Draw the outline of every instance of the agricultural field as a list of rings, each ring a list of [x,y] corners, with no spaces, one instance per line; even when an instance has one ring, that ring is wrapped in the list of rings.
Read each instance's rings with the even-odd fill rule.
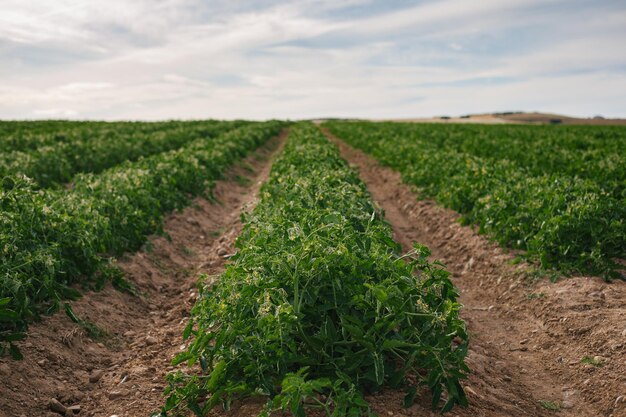
[[[607,279],[623,277],[620,272],[624,265],[618,262],[626,257],[626,129],[619,127],[488,126],[381,123],[337,123],[327,124],[331,132],[401,173],[405,182],[418,187],[422,195],[436,199],[440,203],[462,214],[464,223],[478,226],[479,231],[488,234],[504,246],[525,251],[523,255],[538,262],[543,268],[551,268],[563,273],[599,274]]]
[[[76,174],[86,172],[96,173],[121,163],[179,148],[195,139],[215,136],[245,124],[245,122],[220,122],[210,121],[206,122],[123,123],[107,124],[89,122],[58,128],[54,125],[41,133],[26,134],[18,130],[8,133],[0,148],[0,176],[15,175],[25,175],[32,179],[39,185],[46,188],[62,185],[71,181]]]
[[[136,249],[145,241],[146,235],[160,231],[163,214],[188,204],[190,196],[210,192],[211,185],[231,163],[279,132],[280,122],[270,122],[242,127],[229,131],[230,123],[221,135],[213,135],[213,129],[197,130],[194,124],[185,127],[187,134],[171,132],[173,143],[165,147],[175,147],[180,142],[178,149],[155,154],[134,162],[129,160],[98,174],[83,174],[75,176],[69,189],[47,190],[22,173],[3,175],[0,201],[2,208],[0,243],[3,256],[0,268],[0,311],[3,321],[0,335],[1,353],[7,348],[16,359],[22,356],[12,342],[22,337],[28,321],[58,309],[62,300],[75,298],[80,294],[69,285],[82,281],[84,286],[101,287],[106,279],[128,291],[133,291],[108,260],[113,255]],[[125,142],[114,138],[110,144],[100,145],[87,140],[86,147],[105,148],[112,153],[131,155]],[[160,134],[153,141],[145,140],[145,150],[158,146],[163,140]],[[66,309],[72,317],[70,307],[66,303]],[[191,137],[187,144],[181,138]]]
[[[0,122],[0,417],[25,415],[132,416],[436,416],[626,416],[626,285],[624,271],[626,256],[626,128],[607,126],[468,125],[349,121],[314,123],[226,121],[184,122]]]

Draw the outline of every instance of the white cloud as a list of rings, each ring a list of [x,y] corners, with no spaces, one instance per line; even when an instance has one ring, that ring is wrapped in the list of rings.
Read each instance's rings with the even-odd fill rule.
[[[0,43],[11,45],[0,52],[7,65],[0,69],[0,117],[176,118],[199,117],[245,118],[341,116],[398,117],[517,109],[563,111],[580,115],[624,116],[626,59],[620,40],[626,38],[626,7],[607,6],[579,10],[562,1],[487,1],[479,3],[461,0],[432,1],[401,11],[393,9],[356,18],[342,12],[348,3],[308,0],[245,9],[242,4],[225,1],[173,0],[127,2],[120,0],[79,2],[53,1],[20,2],[7,0],[0,18]],[[374,4],[366,0],[351,1],[365,11]],[[64,53],[73,59],[51,61]]]
[[[39,109],[33,111],[33,115],[44,118],[74,118],[80,115],[77,111],[69,109],[54,109]]]

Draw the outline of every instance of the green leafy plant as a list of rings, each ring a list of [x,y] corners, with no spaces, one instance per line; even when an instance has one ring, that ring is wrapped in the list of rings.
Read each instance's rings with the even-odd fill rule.
[[[191,373],[176,372],[168,376],[167,399],[161,415],[184,413],[187,408],[201,417],[218,404],[228,407],[233,400],[254,396],[268,397],[262,417],[275,410],[289,411],[303,417],[308,409],[318,409],[331,416],[364,416],[372,413],[364,397],[387,386],[407,389],[406,404],[411,404],[419,387],[427,387],[432,393],[432,406],[446,412],[456,404],[468,405],[460,381],[468,371],[465,361],[468,339],[464,323],[459,317],[458,293],[442,264],[428,262],[429,250],[421,245],[402,257],[388,224],[383,220],[358,176],[340,157],[336,148],[312,124],[302,124],[293,129],[283,154],[274,164],[270,178],[260,192],[261,199],[255,210],[244,218],[245,226],[236,244],[238,251],[214,287],[201,286],[201,293],[182,337],[193,339],[188,349],[176,358],[175,363],[186,362],[196,370]]]
[[[196,121],[191,122],[125,123],[106,123],[84,124],[76,121],[77,127],[60,132],[54,130],[38,135],[39,143],[33,149],[15,150],[0,153],[0,177],[11,175],[26,175],[42,187],[58,186],[71,180],[78,172],[98,172],[126,161],[132,161],[144,157],[179,148],[199,138],[210,138],[242,126],[245,122]]]
[[[540,400],[539,403],[543,408],[552,411],[558,411],[561,409],[561,405],[557,402],[550,401],[546,400]]]
[[[325,125],[337,136],[400,172],[405,182],[417,186],[423,196],[435,198],[438,202],[461,213],[463,222],[474,225],[504,246],[525,250],[526,258],[536,262],[545,270],[556,269],[566,274],[577,273],[600,275],[606,279],[623,278],[616,260],[626,258],[626,161],[618,156],[623,152],[626,129],[618,127],[484,126],[354,122],[330,122]]]
[[[594,367],[600,367],[604,366],[604,362],[601,360],[594,357],[585,355],[581,358],[580,363],[596,366]]]
[[[214,183],[231,164],[279,133],[283,126],[281,122],[266,122],[247,125],[215,137],[196,139],[181,148],[147,157],[135,162],[126,162],[98,174],[81,174],[75,177],[72,190],[42,190],[29,178],[22,176],[8,176],[0,180],[0,290],[0,299],[4,300],[0,325],[0,344],[4,350],[13,348],[12,340],[23,334],[29,322],[57,310],[62,300],[76,299],[80,294],[72,285],[78,282],[93,282],[96,289],[109,279],[119,289],[132,293],[134,289],[111,264],[110,257],[140,248],[146,240],[147,235],[161,231],[164,214],[188,205],[192,197],[209,193]]]
[[[529,293],[526,298],[530,300],[534,299],[538,299],[543,298],[545,297],[545,293],[541,292],[537,293]]]

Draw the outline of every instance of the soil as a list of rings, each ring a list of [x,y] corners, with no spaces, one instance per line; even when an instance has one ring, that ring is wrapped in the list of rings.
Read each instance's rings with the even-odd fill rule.
[[[459,225],[457,214],[428,200],[420,200],[414,191],[401,183],[400,175],[380,165],[364,154],[335,139],[344,157],[357,168],[376,202],[383,208],[398,240],[407,251],[415,241],[431,247],[434,257],[445,262],[461,292],[462,312],[472,337],[467,361],[473,372],[464,383],[471,406],[466,409],[455,408],[449,416],[626,416],[626,282],[607,283],[596,277],[576,277],[552,283],[537,277],[531,265],[512,262],[516,258],[470,228]],[[138,298],[107,287],[102,292],[88,293],[72,304],[76,313],[108,333],[96,341],[61,312],[31,326],[28,339],[19,345],[27,359],[20,362],[0,359],[0,417],[27,416],[58,417],[67,406],[80,406],[79,416],[147,416],[162,405],[166,373],[174,370],[169,361],[186,346],[180,337],[197,294],[196,283],[200,272],[216,279],[233,250],[233,242],[241,229],[240,213],[253,208],[260,185],[268,176],[272,159],[284,143],[285,133],[234,168],[215,187],[215,201],[196,199],[192,206],[165,219],[167,236],[153,236],[141,251],[118,262],[142,295]],[[427,393],[408,409],[402,407],[403,392],[387,391],[367,398],[380,416],[437,416],[430,409]],[[213,410],[211,416],[254,417],[262,405],[259,400],[235,404],[232,411]],[[550,406],[561,407],[558,412],[545,409]],[[595,364],[580,362],[586,356]]]

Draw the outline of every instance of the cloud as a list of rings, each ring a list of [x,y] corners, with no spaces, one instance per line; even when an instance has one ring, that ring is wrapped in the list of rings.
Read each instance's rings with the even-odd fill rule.
[[[69,109],[59,109],[56,108],[52,109],[39,109],[33,111],[33,115],[44,118],[75,118],[80,115],[77,111]]]
[[[120,0],[81,2],[67,0],[7,1],[0,19],[0,77],[0,118],[69,117],[117,119],[200,118],[292,118],[326,116],[403,117],[517,109],[563,111],[576,115],[624,116],[626,61],[620,42],[626,37],[626,5],[613,1],[514,0],[509,2],[452,0],[423,2],[355,0],[344,2],[305,0],[282,2],[263,0],[246,2],[187,0],[137,0],[130,3]]]

